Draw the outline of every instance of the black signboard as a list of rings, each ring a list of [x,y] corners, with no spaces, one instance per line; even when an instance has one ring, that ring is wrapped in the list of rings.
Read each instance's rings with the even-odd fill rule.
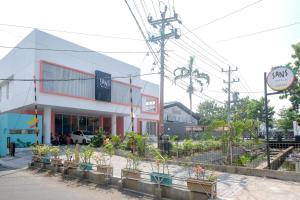
[[[95,73],[95,99],[101,101],[111,102],[111,74],[106,73],[101,71],[96,70]]]

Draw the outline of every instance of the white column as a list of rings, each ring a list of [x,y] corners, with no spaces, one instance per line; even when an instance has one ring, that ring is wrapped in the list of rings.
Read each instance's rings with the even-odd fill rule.
[[[49,107],[47,107],[45,108],[44,109],[43,126],[44,139],[44,143],[49,145],[51,142],[51,108]]]
[[[112,115],[111,120],[111,129],[112,135],[116,135],[116,122],[117,124],[116,120],[117,116],[116,115]]]

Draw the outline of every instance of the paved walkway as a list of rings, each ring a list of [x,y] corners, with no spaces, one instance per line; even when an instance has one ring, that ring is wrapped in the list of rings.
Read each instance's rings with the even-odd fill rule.
[[[218,199],[231,200],[239,199],[244,200],[260,199],[263,200],[277,200],[281,199],[288,200],[300,200],[300,183],[277,180],[259,177],[248,176],[218,172],[217,175],[219,176],[218,181]],[[25,167],[31,158],[31,151],[25,151],[17,154],[16,158],[14,159],[8,157],[0,159],[0,165],[8,167],[21,168]],[[114,176],[119,177],[121,176],[121,169],[126,167],[126,159],[122,157],[118,156],[113,156],[112,161],[114,168]],[[187,173],[182,167],[175,165],[169,165],[170,173],[177,177],[186,177]],[[151,162],[141,162],[140,169],[147,172],[152,172]],[[178,181],[174,183],[185,184],[179,181]],[[1,170],[0,173],[1,176]]]

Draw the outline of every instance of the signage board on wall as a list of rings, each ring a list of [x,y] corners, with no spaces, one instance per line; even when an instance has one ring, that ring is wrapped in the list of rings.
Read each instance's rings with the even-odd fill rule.
[[[271,89],[272,89],[276,91],[281,91],[289,89],[293,84],[296,79],[295,80],[295,76],[291,68],[289,68],[284,66],[280,66],[278,67],[272,68],[271,73],[270,71],[267,77],[267,83]]]
[[[111,102],[111,74],[106,73],[101,71],[96,70],[95,73],[95,99],[101,101]]]

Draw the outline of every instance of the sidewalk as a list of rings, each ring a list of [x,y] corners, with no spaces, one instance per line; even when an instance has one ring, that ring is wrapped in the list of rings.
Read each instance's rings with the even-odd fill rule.
[[[247,199],[254,200],[259,199],[266,200],[264,199],[273,200],[283,199],[288,200],[296,200],[300,199],[300,183],[294,182],[284,181],[259,177],[241,175],[217,172],[218,177],[218,185],[217,189],[218,197],[217,199],[229,200],[240,199]],[[7,168],[19,169],[26,168],[31,159],[32,154],[30,149],[19,152],[16,153],[16,157],[9,157],[0,158],[0,165],[1,165]],[[113,169],[114,176],[119,177],[121,176],[121,169],[126,167],[126,158],[118,156],[112,156],[112,164],[114,167],[114,171]],[[177,177],[187,177],[187,172],[181,166],[175,165],[169,165],[169,169],[171,174]],[[142,161],[140,167],[140,169],[146,172],[151,172],[152,170],[150,162]],[[175,179],[174,182],[178,182]]]
[[[16,149],[15,157],[8,156],[1,158],[0,159],[0,165],[7,168],[16,169],[21,169],[27,167],[29,162],[30,162],[32,156],[30,148],[26,148],[24,149]]]

